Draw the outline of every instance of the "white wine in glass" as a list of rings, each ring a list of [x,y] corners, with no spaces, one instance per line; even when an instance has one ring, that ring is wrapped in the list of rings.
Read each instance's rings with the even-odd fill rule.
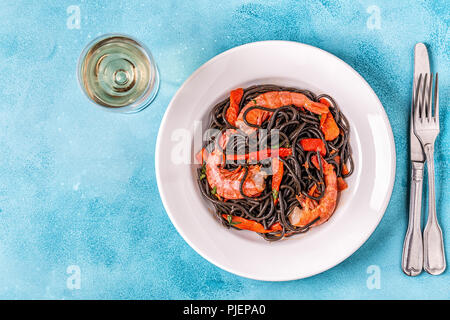
[[[93,40],[82,52],[78,66],[78,76],[81,87],[88,97],[97,104],[110,110],[131,113],[139,112],[148,106],[156,96],[159,85],[159,77],[157,68],[150,51],[137,41],[131,37],[119,34],[108,34]]]

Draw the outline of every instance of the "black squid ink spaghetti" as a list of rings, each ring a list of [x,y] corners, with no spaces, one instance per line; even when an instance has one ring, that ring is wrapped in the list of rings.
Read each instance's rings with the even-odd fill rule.
[[[310,91],[274,85],[256,85],[245,89],[239,88],[231,91],[230,96],[213,107],[210,116],[209,132],[202,149],[195,155],[201,166],[197,171],[198,184],[202,194],[214,207],[217,218],[225,227],[256,232],[269,241],[275,241],[306,231],[327,221],[335,211],[339,193],[348,187],[344,179],[352,174],[354,167],[349,140],[349,123],[338,107],[333,98],[325,94],[316,95]]]

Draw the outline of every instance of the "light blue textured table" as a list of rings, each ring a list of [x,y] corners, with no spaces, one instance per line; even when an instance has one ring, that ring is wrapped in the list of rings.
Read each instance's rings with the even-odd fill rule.
[[[440,71],[441,133],[436,145],[437,205],[448,253],[450,249],[449,177],[450,123],[448,114],[450,73],[449,26],[450,3],[446,1],[311,1],[180,1],[75,1],[3,1],[0,13],[0,298],[101,299],[315,299],[450,298],[450,272],[434,277],[424,273],[416,278],[408,278],[401,271],[400,260],[407,219],[409,168],[407,148],[407,128],[411,91],[413,47],[416,42],[427,42],[433,71]],[[346,61],[366,79],[378,95],[391,121],[397,149],[397,171],[394,191],[384,218],[369,240],[352,256],[336,267],[322,274],[304,280],[276,283],[248,280],[223,271],[206,261],[188,246],[173,227],[162,206],[155,180],[154,157],[156,138],[161,119],[171,98],[186,78],[203,63],[223,51],[245,43],[269,39],[281,39],[302,42],[327,50]],[[120,32],[132,35],[146,44],[152,51],[160,69],[161,85],[158,97],[148,109],[136,115],[111,114],[92,105],[79,89],[76,76],[76,63],[81,50],[94,37],[107,32]]]

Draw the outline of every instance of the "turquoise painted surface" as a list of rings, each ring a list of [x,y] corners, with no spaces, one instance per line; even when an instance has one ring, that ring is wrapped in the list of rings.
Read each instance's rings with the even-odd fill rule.
[[[407,219],[408,187],[407,121],[410,104],[413,47],[416,42],[427,42],[432,61],[432,70],[440,72],[441,115],[442,132],[437,142],[436,164],[437,176],[437,206],[448,252],[450,246],[449,183],[450,121],[446,111],[449,104],[449,1],[444,1],[291,1],[145,1],[78,1],[4,2],[0,11],[0,228],[0,298],[101,299],[221,299],[225,298],[272,299],[338,299],[425,298],[450,299],[449,272],[435,278],[425,273],[416,278],[408,278],[401,272],[400,259]],[[384,105],[392,125],[397,149],[397,171],[394,191],[384,218],[370,239],[351,257],[333,269],[308,279],[279,283],[253,281],[230,274],[209,263],[192,250],[177,233],[164,211],[155,182],[154,159],[156,137],[160,122],[170,99],[186,78],[199,66],[217,54],[244,43],[268,39],[293,40],[313,45],[333,53],[354,67],[371,85]],[[93,37],[108,32],[128,33],[144,42],[153,52],[161,72],[161,90],[155,102],[146,111],[130,116],[108,113],[90,104],[79,89],[75,73],[78,54]],[[67,286],[67,266],[78,265],[81,272],[81,289],[70,290]],[[72,11],[66,11],[71,4],[80,7],[81,29],[70,29]],[[380,289],[368,289],[367,282],[373,276],[370,265],[380,270]]]

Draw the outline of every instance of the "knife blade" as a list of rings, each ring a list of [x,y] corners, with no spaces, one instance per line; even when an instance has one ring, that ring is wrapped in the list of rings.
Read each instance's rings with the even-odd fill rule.
[[[423,173],[425,158],[422,147],[418,139],[415,135],[413,129],[413,115],[414,93],[416,88],[416,84],[421,73],[429,73],[430,71],[428,54],[426,46],[422,43],[418,43],[415,47],[414,52],[414,70],[412,102],[410,120],[410,152],[411,168],[409,218],[408,228],[406,233],[403,250],[402,261],[402,268],[405,274],[412,276],[417,276],[422,272],[423,264],[423,246],[421,226],[421,215],[422,195]]]
[[[430,69],[428,53],[426,46],[422,43],[415,44],[414,57],[414,67],[413,90],[413,101],[414,99],[414,93],[416,88],[415,86],[418,80],[420,74],[430,73]],[[425,158],[422,147],[418,139],[415,135],[413,131],[413,127],[412,114],[413,106],[411,106],[410,131],[410,160],[424,162]]]

